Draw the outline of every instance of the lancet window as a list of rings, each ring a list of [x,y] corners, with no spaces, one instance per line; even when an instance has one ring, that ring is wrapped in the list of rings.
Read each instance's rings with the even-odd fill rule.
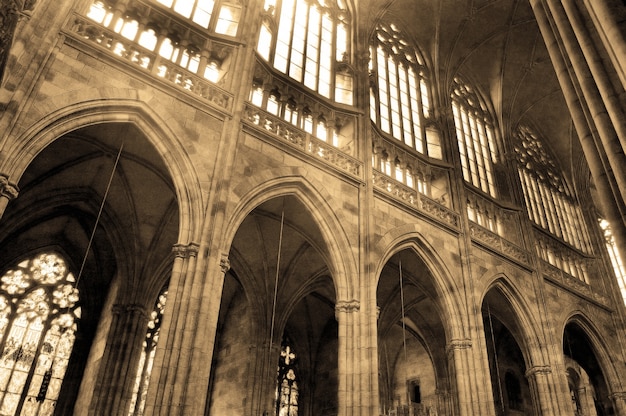
[[[217,0],[152,0],[171,9],[180,15],[205,28],[207,28],[216,33],[231,36],[236,36],[239,23],[241,18],[242,6],[240,2],[236,0],[227,0],[223,1]]]
[[[143,415],[147,394],[148,386],[160,333],[161,325],[168,293],[167,284],[162,290],[156,301],[149,320],[136,375],[129,412],[129,416],[134,416]]]
[[[626,268],[625,268],[621,257],[609,223],[607,220],[600,218],[598,221],[604,237],[607,250],[621,293],[624,302],[626,303]]]
[[[370,50],[370,60],[369,65],[371,89],[370,104],[370,117],[380,130],[420,153],[436,159],[442,159],[441,146],[438,133],[429,126],[431,108],[430,87],[424,62],[417,50],[405,39],[395,25],[380,24],[375,31]]]
[[[493,165],[497,160],[494,127],[489,113],[483,101],[473,88],[456,77],[451,96],[454,121],[462,168],[463,180],[493,197],[497,197],[493,171]]]
[[[353,77],[350,65],[350,36],[351,15],[344,0],[266,0],[264,7],[265,12],[261,26],[257,46],[257,52],[276,69],[319,94],[336,102],[353,105]]]
[[[32,416],[53,415],[74,342],[80,311],[78,290],[74,286],[76,282],[65,261],[60,255],[51,252],[39,254],[24,260],[4,273],[0,280],[0,415],[27,415]]]
[[[298,358],[294,351],[290,342],[286,338],[282,344],[278,370],[278,379],[276,393],[276,416],[298,416],[299,383],[296,365]]]
[[[516,133],[516,141],[514,148],[517,158],[519,175],[525,200],[528,215],[531,220],[545,230],[576,248],[587,253],[591,252],[590,241],[580,207],[569,190],[555,162],[537,135],[527,127],[520,127]]]

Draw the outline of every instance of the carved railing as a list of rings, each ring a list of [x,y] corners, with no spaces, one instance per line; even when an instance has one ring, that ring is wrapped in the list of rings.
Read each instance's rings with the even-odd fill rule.
[[[597,267],[597,262],[596,258],[585,255],[567,244],[550,236],[535,228],[534,233],[534,238],[538,254],[541,259],[563,273],[563,275],[588,285],[590,274],[595,274]]]
[[[542,268],[544,276],[550,280],[577,293],[586,297],[592,299],[601,304],[607,306],[611,304],[610,299],[604,294],[594,289],[589,283],[589,276],[594,276],[602,273],[598,258],[588,256],[580,252],[561,241],[551,237],[536,228],[534,234],[538,254],[541,260]]]
[[[261,109],[249,103],[246,103],[242,120],[248,125],[261,130],[267,133],[271,133],[272,136],[300,151],[337,168],[342,171],[358,179],[363,179],[363,174],[362,163],[349,155],[344,153],[335,147],[323,141],[316,138],[288,122]]]
[[[388,138],[382,135],[376,128],[372,127],[372,142],[375,167],[379,166],[381,161],[387,161],[394,168],[399,167],[411,177],[414,183],[420,183],[423,187],[423,194],[443,205],[450,208],[451,204],[450,197],[450,191],[449,168],[431,163],[425,158],[420,158],[414,150],[407,150],[398,140]]]
[[[530,254],[526,250],[519,246],[482,226],[470,221],[470,234],[472,239],[481,243],[496,251],[525,265],[530,265],[531,263]]]
[[[504,207],[466,186],[467,206],[471,238],[476,241],[482,243],[490,248],[526,265],[531,265],[531,260],[528,251],[523,248],[523,240],[521,236],[520,214],[518,210]]]
[[[82,42],[86,42],[108,52],[111,56],[121,60],[148,74],[163,80],[167,83],[189,93],[205,102],[215,105],[230,112],[233,104],[233,96],[210,81],[191,72],[162,57],[157,53],[149,50],[113,31],[86,17],[75,14],[68,20],[64,31],[67,36]]]
[[[354,156],[356,150],[354,142],[357,116],[360,114],[352,107],[341,104],[335,103],[312,92],[286,75],[273,69],[261,58],[257,57],[253,79],[253,89],[258,89],[263,95],[263,103],[267,102],[269,97],[273,97],[277,101],[280,108],[278,114],[283,114],[288,106],[291,111],[298,112],[298,119],[291,124],[301,129],[304,123],[301,119],[305,116],[310,116],[311,125],[317,126],[318,122],[323,121],[326,132],[326,136],[337,142],[336,147],[346,154]]]
[[[376,188],[385,194],[414,208],[430,217],[434,218],[456,229],[459,227],[459,215],[447,207],[436,201],[424,195],[402,183],[391,178],[387,175],[377,170],[373,170],[373,183]]]

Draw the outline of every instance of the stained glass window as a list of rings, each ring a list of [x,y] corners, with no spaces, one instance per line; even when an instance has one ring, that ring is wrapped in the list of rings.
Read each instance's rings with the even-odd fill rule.
[[[80,312],[78,291],[74,287],[75,280],[62,257],[53,253],[43,253],[25,260],[6,272],[0,279],[0,415],[21,415],[36,416],[53,414],[75,339],[76,323],[80,316]]]
[[[145,405],[149,381],[153,365],[156,348],[159,337],[164,309],[168,291],[166,285],[162,290],[157,299],[149,320],[145,338],[143,344],[143,348],[137,370],[136,376],[129,413],[130,416],[142,415]]]
[[[299,392],[297,370],[296,366],[297,362],[297,357],[289,341],[285,339],[282,344],[278,370],[278,380],[276,392],[276,416],[298,416],[298,400]]]

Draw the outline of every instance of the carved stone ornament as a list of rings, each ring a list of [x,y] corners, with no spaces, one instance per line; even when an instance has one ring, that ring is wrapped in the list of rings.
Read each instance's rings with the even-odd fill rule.
[[[532,377],[539,374],[542,375],[546,375],[551,373],[552,371],[550,366],[542,365],[537,365],[539,366],[534,366],[526,371],[525,376],[528,378]]]
[[[18,195],[19,192],[17,186],[9,182],[7,177],[3,175],[0,175],[0,197],[4,197],[10,200],[15,199]]]
[[[335,314],[337,320],[340,313],[351,313],[360,310],[360,301],[356,300],[351,300],[349,301],[337,301],[335,308]]]
[[[172,251],[176,257],[184,258],[193,257],[197,257],[198,252],[199,248],[198,244],[194,243],[190,243],[187,245],[179,244],[175,244],[172,249]]]
[[[227,254],[223,253],[222,254],[220,260],[220,266],[223,273],[227,273],[230,270],[231,266],[229,259]]]

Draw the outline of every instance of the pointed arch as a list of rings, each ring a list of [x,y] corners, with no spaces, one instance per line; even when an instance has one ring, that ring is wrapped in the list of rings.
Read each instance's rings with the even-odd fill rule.
[[[269,200],[283,196],[293,196],[304,205],[319,228],[326,247],[321,248],[331,275],[338,300],[349,300],[358,299],[357,289],[352,286],[350,277],[356,274],[356,261],[353,256],[346,229],[349,219],[332,209],[328,202],[333,198],[323,188],[307,178],[306,170],[299,168],[285,168],[262,172],[256,175],[260,179],[254,184],[246,184],[246,190],[240,189],[234,189],[235,193],[241,195],[233,210],[224,232],[222,240],[223,252],[227,252],[241,223],[254,208]]]
[[[484,304],[487,296],[494,290],[498,291],[506,302],[506,307],[510,308],[512,312],[513,321],[516,326],[512,332],[515,338],[515,332],[519,332],[519,336],[516,339],[529,369],[537,365],[544,365],[550,360],[546,355],[547,351],[541,346],[544,345],[543,336],[537,330],[537,328],[542,328],[542,323],[536,319],[536,314],[533,309],[526,300],[528,296],[524,296],[511,281],[509,277],[503,274],[497,274],[493,279],[486,287],[481,296],[480,305]]]
[[[414,252],[418,258],[424,262],[433,279],[434,288],[438,297],[441,301],[439,303],[443,314],[442,318],[447,342],[457,339],[470,339],[468,323],[461,318],[466,315],[463,311],[465,310],[464,301],[456,294],[462,292],[444,261],[435,249],[421,233],[418,224],[408,224],[390,231],[382,237],[380,241],[373,247],[373,254],[378,256],[378,260],[373,266],[373,274],[375,278],[374,287],[377,287],[383,268],[395,254],[403,250],[408,249]],[[372,296],[376,296],[375,290]]]
[[[39,103],[41,112],[45,115],[26,129],[23,133],[13,140],[18,145],[7,147],[10,151],[3,160],[12,162],[0,164],[0,170],[16,184],[35,157],[55,140],[79,128],[92,125],[108,123],[130,123],[140,130],[157,151],[166,165],[174,184],[177,200],[179,204],[179,242],[199,241],[203,215],[203,200],[199,176],[178,137],[184,137],[183,131],[171,121],[164,120],[132,91],[128,90],[105,91],[94,90],[88,92],[94,95],[92,100],[83,101],[57,108],[51,103]],[[114,94],[120,98],[105,98]]]
[[[583,311],[579,310],[574,310],[564,320],[558,333],[563,337],[562,340],[564,343],[564,336],[567,325],[572,324],[576,324],[584,333],[587,336],[596,359],[605,378],[608,389],[621,384],[617,369],[615,367],[614,360],[611,359],[611,354],[609,351],[609,347],[603,338],[599,329],[593,322],[591,318]]]

